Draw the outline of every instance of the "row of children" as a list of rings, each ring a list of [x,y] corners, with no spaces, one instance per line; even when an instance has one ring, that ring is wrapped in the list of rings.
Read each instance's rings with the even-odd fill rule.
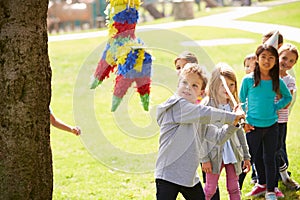
[[[157,121],[160,127],[159,150],[155,173],[157,194],[157,199],[170,199],[175,200],[179,192],[187,199],[220,199],[218,188],[218,181],[222,168],[226,169],[226,184],[230,199],[241,199],[241,189],[245,175],[250,169],[250,154],[252,162],[256,166],[258,177],[258,182],[253,189],[247,196],[254,196],[265,194],[266,199],[276,199],[283,196],[278,187],[278,171],[280,162],[280,173],[283,183],[292,189],[299,190],[299,184],[291,179],[287,172],[287,158],[285,141],[287,116],[285,111],[285,126],[281,129],[279,124],[277,111],[287,107],[292,99],[291,90],[295,90],[295,82],[293,88],[289,87],[292,83],[287,84],[279,77],[288,76],[287,70],[291,69],[295,64],[298,58],[298,52],[294,45],[288,44],[283,45],[278,55],[277,49],[271,45],[265,43],[257,48],[252,64],[248,64],[251,59],[246,58],[244,64],[249,73],[243,78],[239,98],[238,97],[236,74],[230,66],[224,63],[218,64],[212,73],[209,83],[205,69],[197,64],[197,59],[192,53],[184,52],[174,61],[179,76],[179,80],[176,93],[164,103],[158,106],[157,113]],[[196,170],[201,162],[205,186],[203,190]],[[246,114],[246,122],[243,129],[238,121],[244,118],[243,112],[237,105],[241,105]],[[206,84],[208,84],[208,89],[205,93]],[[280,132],[285,128],[285,134]],[[207,96],[202,99],[204,92]]]
[[[274,175],[275,179],[275,192],[277,199],[285,196],[278,188],[278,180],[281,179],[283,184],[290,189],[295,190],[300,190],[300,185],[289,176],[290,172],[287,171],[288,165],[288,158],[286,148],[286,141],[287,125],[290,107],[289,109],[290,102],[284,109],[281,109],[277,112],[278,116],[277,122],[278,126],[278,144],[276,152],[276,175]],[[295,78],[288,73],[288,70],[291,70],[296,63],[298,59],[298,52],[297,48],[293,45],[287,43],[283,44],[283,36],[277,31],[273,31],[263,36],[262,42],[264,43],[269,40],[276,49],[278,49],[279,64],[279,76],[283,81],[292,95],[293,95],[296,90]],[[259,173],[254,170],[258,167],[253,167],[253,171],[252,175],[253,179],[253,183],[256,183],[251,192],[245,195],[248,196],[258,196],[265,193],[267,189],[266,183],[263,178],[259,178]],[[247,73],[254,72],[254,68],[251,66],[255,66],[256,60],[257,60],[256,55],[252,55],[246,57],[244,61],[244,65]],[[240,180],[240,185],[242,185],[245,175],[241,173]],[[249,132],[251,133],[246,135],[248,141],[251,140],[253,133]],[[254,179],[256,178],[259,180],[258,182]],[[280,94],[276,97],[280,96]],[[254,161],[255,159],[251,159]]]

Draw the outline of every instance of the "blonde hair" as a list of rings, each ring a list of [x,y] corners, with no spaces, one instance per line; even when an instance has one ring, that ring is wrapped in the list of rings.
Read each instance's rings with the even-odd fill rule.
[[[238,104],[239,102],[239,100],[237,90],[237,80],[236,75],[232,67],[231,67],[226,63],[218,63],[216,66],[216,67],[212,73],[210,81],[208,87],[208,94],[209,98],[213,100],[216,105],[213,106],[217,107],[220,103],[220,101],[218,93],[219,90],[217,89],[221,86],[222,82],[222,81],[220,77],[221,75],[235,82],[235,90],[232,94]],[[233,107],[233,104],[231,100],[230,103],[231,107]]]
[[[296,56],[296,62],[298,59],[298,51],[297,47],[292,44],[288,43],[284,43],[279,49],[278,52],[279,56],[283,53],[281,52],[288,51],[289,51],[295,54]]]
[[[208,76],[205,68],[201,66],[196,63],[187,63],[183,69],[182,70],[179,77],[179,81],[180,81],[182,77],[188,74],[193,74],[191,73],[197,74],[202,81],[203,82],[201,90],[203,90],[205,89],[208,82]]]

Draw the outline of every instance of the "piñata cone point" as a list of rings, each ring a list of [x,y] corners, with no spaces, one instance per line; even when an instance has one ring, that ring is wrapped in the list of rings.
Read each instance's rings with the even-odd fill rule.
[[[149,110],[149,94],[144,94],[146,95],[140,95],[140,97],[144,110],[147,111]]]
[[[120,104],[122,100],[123,99],[118,97],[114,95],[113,94],[112,103],[111,112],[113,112],[117,109]]]
[[[90,89],[94,89],[103,82],[101,81],[100,81],[96,78],[95,77],[91,84]]]

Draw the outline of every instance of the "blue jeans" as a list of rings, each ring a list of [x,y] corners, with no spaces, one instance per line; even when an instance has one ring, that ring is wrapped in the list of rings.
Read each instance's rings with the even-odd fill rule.
[[[187,187],[179,185],[160,179],[156,179],[156,196],[157,200],[176,200],[177,196],[179,192],[183,195],[186,200],[205,200],[205,197],[202,186],[200,182],[194,186],[192,187]]]
[[[256,168],[259,179],[259,184],[266,184],[267,190],[273,192],[276,184],[276,174],[278,173],[278,169],[276,166],[276,152],[278,143],[279,131],[278,126],[278,122],[269,127],[255,127],[255,130],[248,133],[247,138],[250,153]]]

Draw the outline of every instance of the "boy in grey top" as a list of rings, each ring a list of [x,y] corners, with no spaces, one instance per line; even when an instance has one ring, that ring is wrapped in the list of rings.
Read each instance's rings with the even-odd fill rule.
[[[226,112],[214,108],[196,104],[198,98],[203,92],[203,84],[206,84],[206,76],[202,69],[196,64],[188,63],[183,70],[180,75],[179,81],[176,94],[168,99],[166,102],[158,106],[157,111],[157,121],[160,127],[160,132],[159,151],[155,173],[157,191],[156,196],[158,200],[165,200],[169,199],[175,200],[179,192],[187,199],[205,199],[204,194],[197,172],[201,157],[207,154],[200,146],[204,141],[210,141],[214,143],[223,143],[238,129],[237,125],[239,120],[244,117],[244,113],[240,111],[237,113]],[[232,125],[225,125],[220,128],[212,124],[217,122]]]

